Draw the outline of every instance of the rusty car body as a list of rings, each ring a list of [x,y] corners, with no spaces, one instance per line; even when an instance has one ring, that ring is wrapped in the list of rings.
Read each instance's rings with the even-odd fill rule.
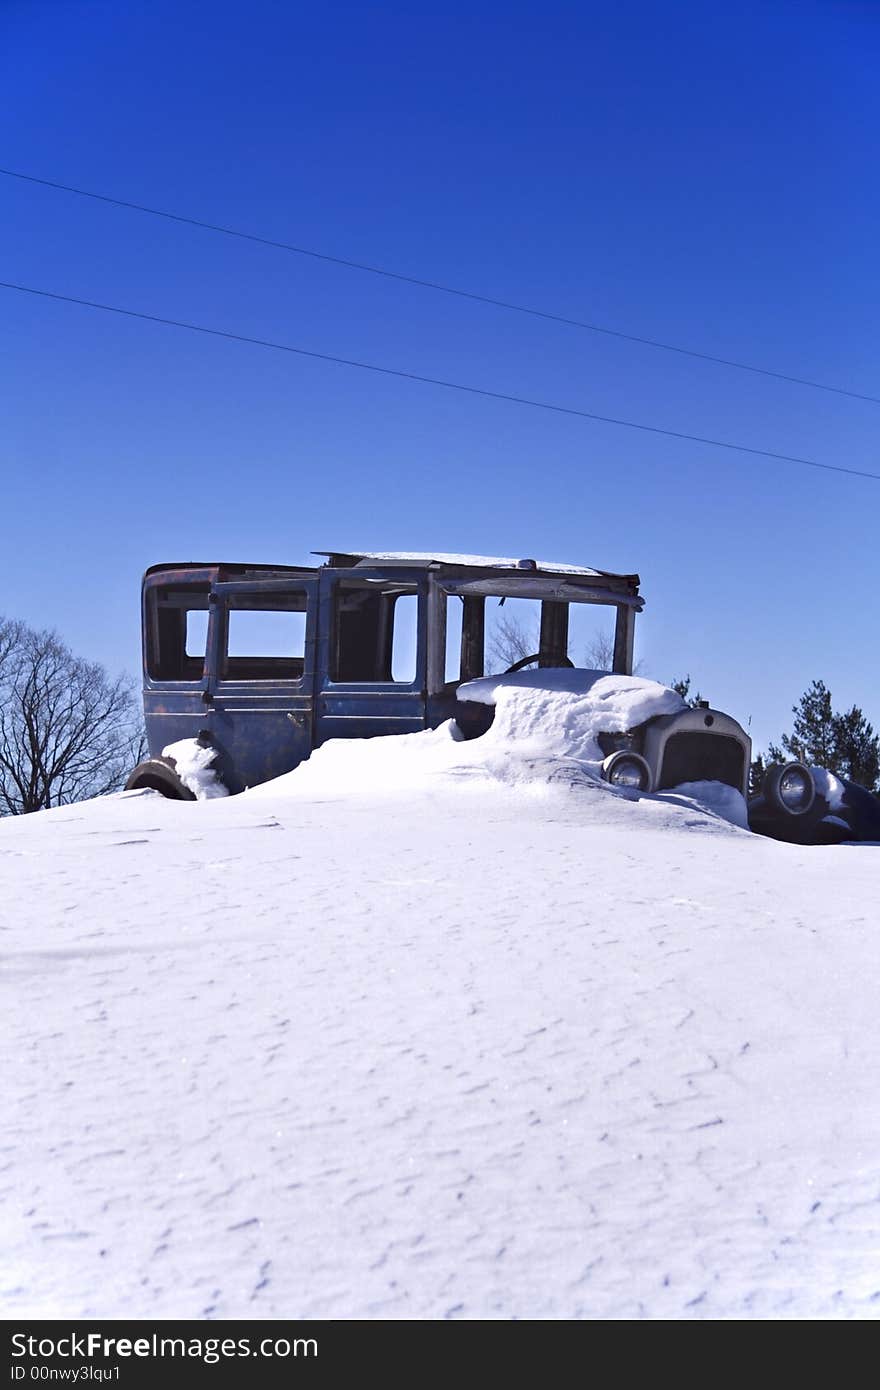
[[[632,677],[635,618],[643,606],[638,575],[540,561],[408,552],[331,551],[315,566],[190,562],[152,565],[142,584],[143,696],[149,755],[129,776],[126,789],[152,788],[173,799],[195,799],[167,749],[189,740],[210,751],[210,764],[224,791],[235,793],[293,770],[327,740],[414,733],[454,719],[465,738],[479,737],[490,726],[495,710],[459,689],[492,671],[572,666],[572,614],[603,612],[614,620],[603,649],[606,667],[620,676]],[[860,786],[798,763],[770,766],[758,794],[749,798],[750,739],[735,719],[701,701],[697,706],[652,716],[633,729],[598,734],[606,781],[635,794],[651,794],[694,783],[717,782],[736,789],[748,802],[749,827],[761,835],[803,844],[880,839],[880,800]],[[508,663],[493,646],[490,617],[508,603],[532,605],[534,648]],[[266,622],[282,626],[267,639],[262,631]]]
[[[291,770],[329,739],[374,737],[416,732],[455,718],[466,738],[480,736],[492,721],[492,708],[457,698],[458,687],[485,674],[490,663],[490,615],[508,603],[529,601],[534,612],[534,647],[505,668],[570,666],[572,614],[601,610],[614,620],[605,645],[613,673],[632,676],[635,617],[643,605],[637,575],[538,561],[438,554],[334,551],[315,567],[207,563],[155,564],[145,573],[142,590],[144,706],[150,756],[129,776],[128,789],[151,787],[171,797],[192,798],[163,749],[190,738],[214,750],[214,765],[228,791],[235,793]],[[706,707],[658,717],[624,736],[609,736],[603,773],[614,785],[652,792],[690,782],[718,780],[747,794],[750,739],[732,717]],[[286,632],[281,646],[238,639],[242,629],[256,630],[269,617]]]

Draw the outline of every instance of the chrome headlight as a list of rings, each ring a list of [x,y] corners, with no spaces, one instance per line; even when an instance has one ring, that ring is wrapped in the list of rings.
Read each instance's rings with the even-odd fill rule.
[[[652,777],[650,766],[644,757],[634,752],[621,750],[613,753],[603,761],[602,776],[614,786],[646,792],[651,791]]]
[[[775,765],[767,770],[763,790],[766,800],[777,810],[792,816],[804,816],[812,809],[815,799],[815,785],[809,768],[798,761],[784,765]]]

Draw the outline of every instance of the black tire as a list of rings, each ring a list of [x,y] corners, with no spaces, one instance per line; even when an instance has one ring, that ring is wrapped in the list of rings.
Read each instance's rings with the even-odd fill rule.
[[[131,773],[125,784],[125,790],[151,789],[157,791],[166,798],[184,801],[193,801],[197,799],[194,794],[182,781],[176,772],[172,760],[160,757],[149,759],[139,764]]]

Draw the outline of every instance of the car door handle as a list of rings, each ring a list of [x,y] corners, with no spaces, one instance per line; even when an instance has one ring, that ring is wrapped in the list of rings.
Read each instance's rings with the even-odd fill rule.
[[[287,712],[286,716],[289,721],[296,726],[301,728],[306,726],[307,718],[305,712]]]

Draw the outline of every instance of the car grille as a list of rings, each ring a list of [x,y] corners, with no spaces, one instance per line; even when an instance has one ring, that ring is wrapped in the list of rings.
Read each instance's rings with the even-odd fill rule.
[[[744,751],[742,745],[734,738],[724,735],[698,731],[683,731],[671,735],[665,744],[658,789],[673,787],[682,783],[706,780],[719,781],[741,790],[744,782]]]

